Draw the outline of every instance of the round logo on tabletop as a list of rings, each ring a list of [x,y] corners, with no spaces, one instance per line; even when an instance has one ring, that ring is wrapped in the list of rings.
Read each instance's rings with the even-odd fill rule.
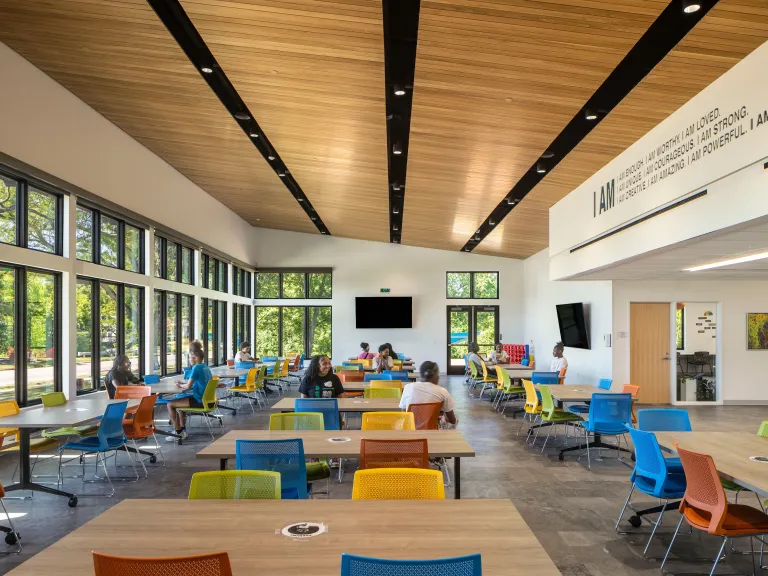
[[[327,531],[327,527],[323,523],[305,522],[291,524],[283,528],[281,532],[284,536],[291,538],[298,539],[310,538],[321,534]]]
[[[762,456],[752,456],[751,455],[750,460],[757,462],[768,463],[768,457]]]
[[[351,438],[347,437],[336,437],[332,438],[329,438],[328,441],[334,443],[342,443],[351,441]]]

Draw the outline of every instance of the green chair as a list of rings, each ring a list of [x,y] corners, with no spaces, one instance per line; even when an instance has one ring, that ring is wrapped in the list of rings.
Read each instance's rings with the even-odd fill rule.
[[[213,377],[207,384],[202,397],[203,408],[196,408],[188,407],[178,408],[177,411],[184,412],[189,416],[196,415],[203,417],[213,440],[215,439],[210,423],[211,418],[219,421],[223,432],[223,418],[219,415],[215,414],[217,407],[217,399],[216,392],[218,384],[218,377]]]
[[[556,408],[553,397],[548,385],[539,385],[539,391],[542,402],[542,411],[540,415],[542,422],[550,423],[548,433],[541,451],[543,453],[552,430],[558,424],[562,424],[567,425],[568,423],[581,422],[582,418],[575,414]],[[542,427],[538,427],[532,445],[534,444]]]
[[[320,412],[289,412],[287,413],[276,413],[270,415],[269,430],[325,430],[324,414]],[[307,480],[310,483],[324,479],[329,479],[331,475],[331,470],[328,461],[306,462]]]
[[[225,470],[223,471],[214,471],[200,472],[193,474],[188,498],[198,500],[266,499],[281,499],[281,474],[277,472],[257,470]]]
[[[470,375],[469,392],[471,395],[476,385],[483,380],[482,376],[479,373],[477,367],[473,361],[468,360],[468,364],[470,369]]]
[[[57,438],[73,436],[81,436],[79,437],[91,436],[97,433],[98,425],[81,426],[65,427],[54,429],[44,429],[40,435],[44,438]],[[66,404],[67,400],[63,392],[51,392],[41,396],[42,403],[45,408],[58,406]]]
[[[364,390],[364,398],[393,398],[398,399],[402,396],[399,388],[391,388],[387,387],[385,388],[368,388]]]
[[[522,386],[514,385],[508,371],[504,368],[500,366],[496,366],[497,373],[501,375],[502,379],[501,393],[496,395],[495,402],[495,407],[497,411],[500,407],[503,400],[504,402],[504,411],[511,396],[515,396],[524,395],[525,391]]]

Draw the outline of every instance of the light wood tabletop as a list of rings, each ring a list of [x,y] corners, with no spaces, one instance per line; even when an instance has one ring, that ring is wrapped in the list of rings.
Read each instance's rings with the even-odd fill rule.
[[[655,432],[657,439],[662,448],[673,451],[675,441],[683,448],[712,456],[720,475],[733,482],[758,493],[768,494],[768,462],[757,462],[749,459],[753,456],[768,457],[768,439],[749,432]]]
[[[393,398],[372,398],[368,399],[358,398],[338,398],[339,412],[363,412],[386,411],[400,411],[399,404],[400,400]],[[283,398],[271,407],[271,411],[284,412],[290,412],[294,411],[294,402],[295,398]]]
[[[553,398],[559,402],[585,402],[591,400],[592,394],[597,393],[621,393],[617,390],[605,390],[593,385],[586,385],[576,384],[574,385],[549,385]]]
[[[58,406],[50,407],[40,406],[22,410],[19,414],[7,416],[0,419],[0,423],[3,427],[28,429],[33,428],[53,428],[75,426],[85,424],[102,416],[107,406],[125,400],[111,400],[105,391],[87,395]],[[133,399],[128,401],[128,407],[137,405],[140,400]]]
[[[218,367],[210,369],[212,376],[217,376],[220,378],[237,378],[247,376],[250,370],[243,368],[237,369],[224,366],[222,367]],[[178,378],[183,380],[183,376],[179,376]]]
[[[124,500],[31,558],[8,574],[15,576],[80,576],[93,573],[92,551],[124,556],[159,557],[193,555],[221,551],[228,553],[234,575],[269,574],[284,576],[339,576],[342,553],[393,559],[433,559],[481,553],[483,576],[557,576],[559,572],[510,500],[472,499],[468,500],[418,501],[287,500],[277,501],[256,500],[214,501],[177,499],[171,500],[147,500]],[[296,541],[279,533],[285,526],[300,522],[317,522],[327,526],[327,531],[317,536]],[[216,527],[202,533],[195,529],[169,530],[168,523],[171,518],[181,526],[196,526],[207,517]],[[135,530],[138,521],[142,531]]]

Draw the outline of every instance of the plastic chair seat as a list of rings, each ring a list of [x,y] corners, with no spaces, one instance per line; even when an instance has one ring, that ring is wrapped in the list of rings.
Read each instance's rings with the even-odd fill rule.
[[[49,447],[58,445],[58,441],[52,438],[32,438],[30,441],[30,452],[36,452],[43,451]],[[20,450],[18,442],[14,442],[7,445],[3,445],[0,449],[0,453],[13,452]]]
[[[762,534],[768,533],[768,516],[758,509],[751,506],[738,504],[728,504],[726,515],[722,527],[722,535],[735,536],[739,535]],[[707,531],[710,525],[711,513],[688,506],[684,512],[686,521],[695,527]]]
[[[637,489],[646,494],[656,497],[674,499],[683,498],[686,488],[686,479],[681,469],[681,473],[677,474],[674,473],[668,474],[666,478],[659,494],[655,496],[656,485],[656,481],[639,475],[634,477],[635,485]]]
[[[674,473],[678,473],[682,474],[683,469],[682,464],[679,458],[675,457],[668,457],[664,459],[666,465],[669,472]]]
[[[620,435],[625,433],[626,429],[623,423],[615,423],[601,422],[597,427],[588,419],[583,421],[583,425],[589,432],[608,435]]]
[[[568,411],[574,414],[589,414],[589,406],[585,404],[579,404],[577,405],[572,405],[567,408]]]
[[[545,421],[558,422],[582,421],[581,417],[577,415],[564,410],[556,409],[545,419]]]
[[[255,388],[249,390],[247,386],[243,385],[245,386],[236,386],[228,388],[229,391],[234,392],[251,392],[255,390]]]
[[[81,439],[77,441],[64,444],[61,448],[61,450],[68,450],[95,451],[99,452],[113,450],[122,447],[125,443],[125,439],[116,437],[107,439],[107,447],[102,448],[100,439],[96,436]]]
[[[88,436],[97,433],[98,425],[90,425],[88,426],[64,427],[52,430],[43,430],[41,434],[42,438],[57,438],[71,436]]]
[[[330,478],[331,474],[331,470],[326,461],[322,461],[320,462],[308,462],[306,465],[308,483],[325,479]]]

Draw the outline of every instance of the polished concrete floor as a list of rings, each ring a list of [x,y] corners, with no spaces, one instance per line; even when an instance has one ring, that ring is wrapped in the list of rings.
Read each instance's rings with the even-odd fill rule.
[[[502,417],[493,411],[489,402],[469,397],[460,377],[452,377],[445,382],[456,400],[461,429],[478,456],[462,460],[462,494],[464,498],[508,498],[513,502],[564,575],[658,574],[659,561],[645,559],[642,553],[650,528],[648,524],[634,530],[625,522],[621,525],[630,533],[616,534],[614,524],[628,492],[630,468],[617,460],[613,451],[587,470],[585,460],[572,453],[561,463],[552,440],[543,456],[538,448],[527,447],[517,432],[521,420]],[[8,507],[22,536],[23,554],[0,557],[0,573],[4,573],[124,498],[186,498],[191,473],[211,468],[214,462],[195,460],[195,453],[211,440],[204,428],[195,428],[193,436],[182,447],[159,440],[168,465],[149,465],[149,477],[138,482],[118,482],[114,498],[82,497],[77,508],[70,509],[63,498],[37,494],[30,500],[6,500]],[[768,415],[767,407],[708,407],[690,408],[694,430],[737,430],[754,432]],[[707,573],[719,547],[718,538],[697,533],[678,537],[670,563],[664,568],[678,573]],[[650,557],[662,558],[679,517],[677,511],[668,512],[649,552]],[[226,428],[267,428],[268,411],[252,414],[247,406],[235,418],[226,418]],[[751,561],[749,556],[730,555],[718,569],[717,574],[751,573]],[[354,462],[348,462],[343,484],[332,484],[332,498],[350,498]],[[0,457],[0,481],[9,484],[16,460],[10,456]],[[55,458],[38,465],[36,474],[55,473]],[[78,493],[82,490],[80,480],[67,480],[67,488]],[[640,495],[635,499],[641,507],[656,503]],[[86,494],[104,490],[105,486],[85,485]],[[131,469],[120,468],[117,473],[127,475]],[[749,495],[741,501],[756,504]],[[177,529],[169,518],[169,530]],[[737,548],[747,546],[749,542],[737,543]]]

